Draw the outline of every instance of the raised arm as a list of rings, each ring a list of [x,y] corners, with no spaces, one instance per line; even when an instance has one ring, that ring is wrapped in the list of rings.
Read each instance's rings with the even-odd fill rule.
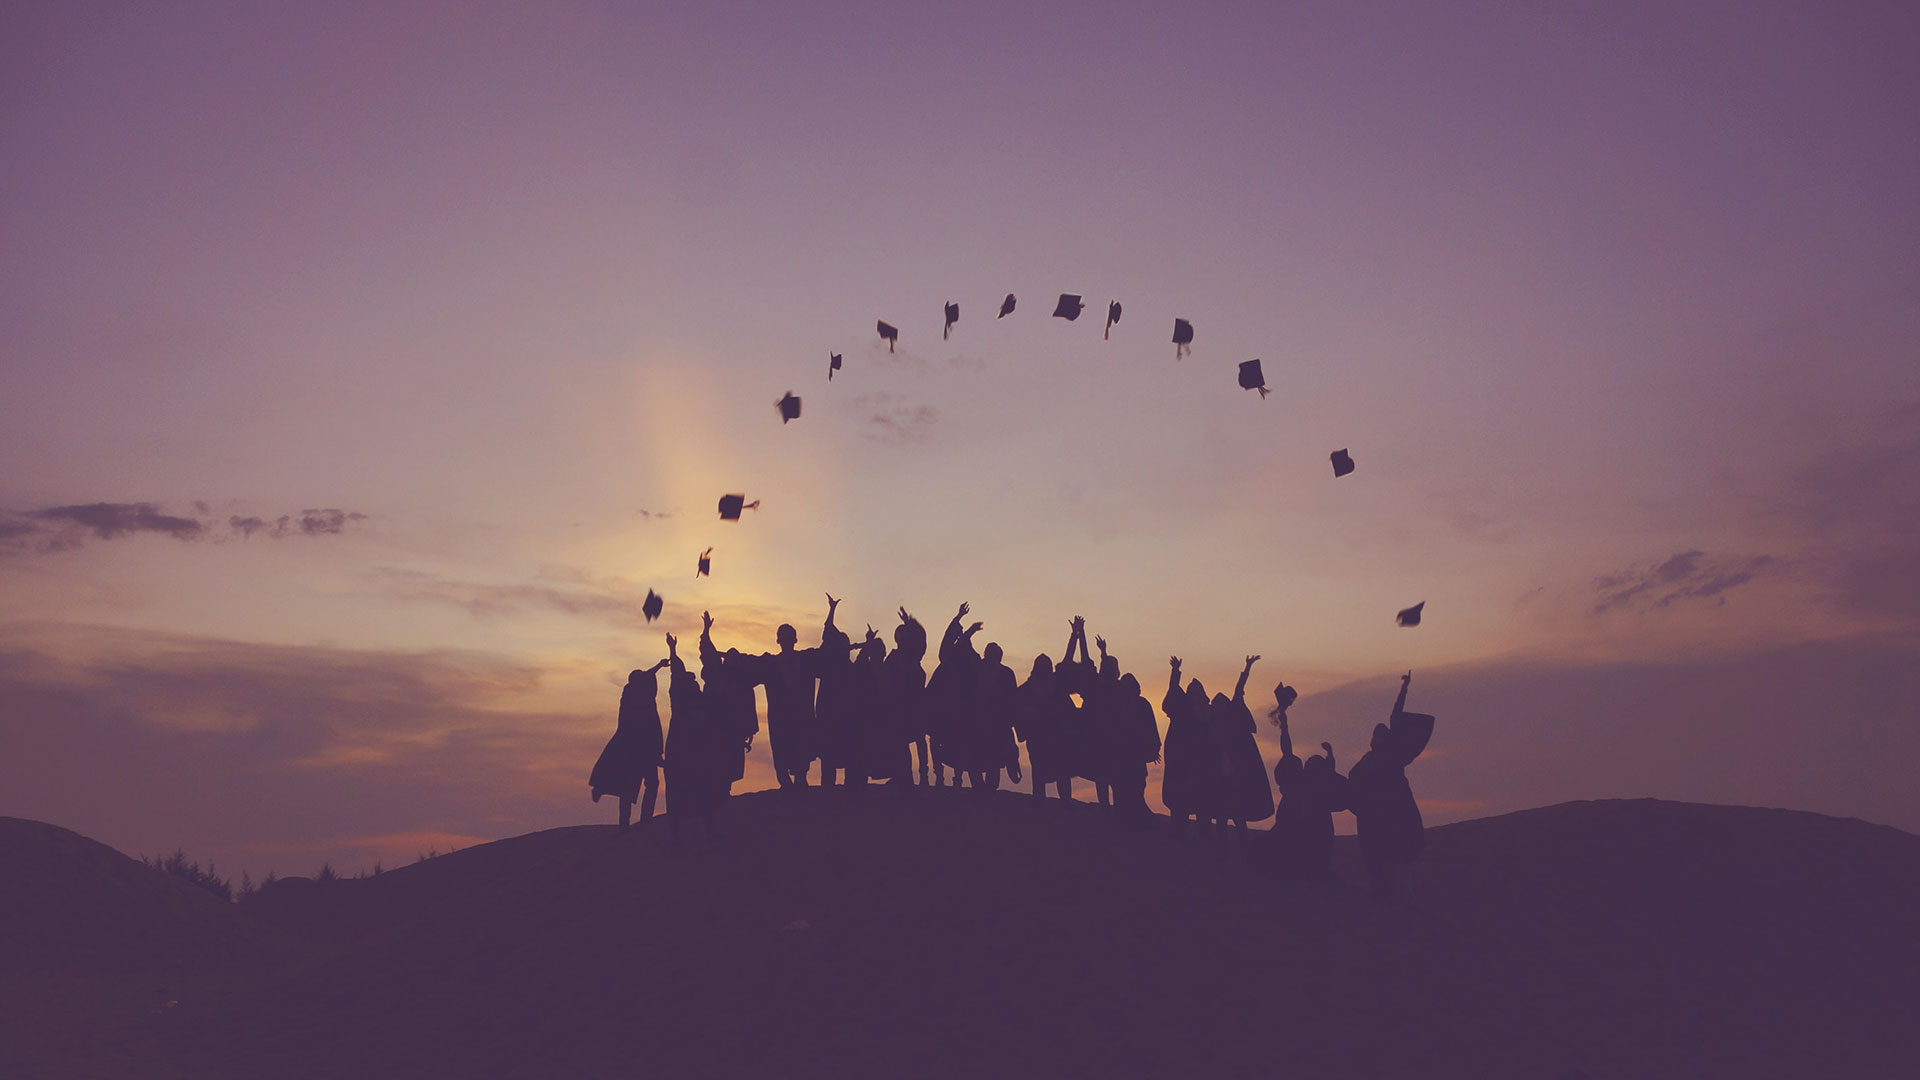
[[[1282,712],[1277,720],[1280,730],[1280,742],[1283,760],[1294,756],[1288,721],[1286,714]]]
[[[672,673],[676,676],[686,670],[683,662],[677,655],[677,638],[671,634],[666,634],[666,640],[669,650],[668,664]]]
[[[1393,708],[1391,719],[1397,719],[1403,712],[1410,685],[1411,673],[1409,670],[1402,678],[1401,686]]]
[[[711,631],[714,621],[710,612],[703,611],[702,615],[703,629],[698,643],[700,663],[710,667],[718,664],[720,654],[711,639]]]
[[[838,600],[827,593],[825,595],[829,605],[828,612],[823,624],[823,636],[829,631],[836,629],[834,623]]]
[[[1261,657],[1257,655],[1250,655],[1245,658],[1245,665],[1238,679],[1233,699],[1236,704],[1244,704],[1244,693],[1253,666]]]
[[[1180,695],[1181,660],[1177,657],[1170,657],[1170,672],[1168,689],[1162,703],[1162,710],[1171,718],[1172,710],[1171,705]]]
[[[1099,665],[1104,668],[1109,655],[1106,642],[1103,636],[1096,635],[1095,641],[1100,655]]]

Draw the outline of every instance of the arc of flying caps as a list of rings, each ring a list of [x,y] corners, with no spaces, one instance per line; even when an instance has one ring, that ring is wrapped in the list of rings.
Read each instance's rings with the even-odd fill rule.
[[[1263,400],[1271,392],[1266,386],[1259,358],[1243,362],[1239,365],[1238,382],[1242,389],[1257,389]]]
[[[831,383],[834,372],[841,369],[843,360],[841,354],[835,353],[830,353],[828,380]]]
[[[1063,318],[1071,322],[1077,320],[1085,306],[1081,295],[1062,293],[1060,297],[1053,315],[1058,318]]]
[[[646,620],[649,624],[661,615],[663,608],[663,600],[650,588],[640,608]]]
[[[894,352],[894,348],[899,332],[897,328],[882,320],[877,322],[877,331],[880,338],[888,342],[890,353]]]
[[[1416,627],[1420,625],[1424,606],[1424,600],[1409,608],[1399,611],[1396,616],[1396,624],[1402,627]]]
[[[948,301],[944,306],[945,325],[943,329],[943,341],[948,338],[951,328],[959,319],[959,304]]]
[[[1003,318],[1014,311],[1016,306],[1016,299],[1015,294],[1009,292],[1001,304],[997,318]]]
[[[1176,344],[1176,360],[1180,359],[1189,354],[1191,344],[1194,339],[1194,330],[1192,325],[1187,319],[1175,318],[1174,325],[1172,343]]]
[[[735,521],[739,520],[744,509],[758,509],[761,501],[757,499],[750,503],[746,503],[744,494],[728,494],[721,497],[718,504],[719,514],[722,520]]]
[[[776,408],[781,415],[783,424],[800,417],[802,409],[802,399],[788,390],[783,397],[776,402]]]
[[[709,547],[698,556],[696,577],[705,577],[710,575],[710,558],[713,548]]]
[[[1106,324],[1103,334],[1103,340],[1109,340],[1111,327],[1120,321],[1123,307],[1117,300],[1110,302]]]
[[[1355,471],[1356,466],[1347,449],[1343,448],[1333,452],[1330,456],[1335,478],[1343,477]]]

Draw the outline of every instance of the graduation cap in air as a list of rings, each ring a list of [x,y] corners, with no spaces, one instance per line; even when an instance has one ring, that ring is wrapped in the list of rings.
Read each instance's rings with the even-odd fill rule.
[[[1060,297],[1053,315],[1071,321],[1075,321],[1084,309],[1085,305],[1081,296],[1077,294],[1063,294]]]
[[[642,612],[648,623],[659,617],[663,609],[663,599],[650,589],[641,606]]]
[[[1336,478],[1342,477],[1353,472],[1356,467],[1346,448],[1332,452],[1330,458]]]
[[[1176,359],[1180,359],[1189,353],[1191,344],[1194,338],[1194,331],[1191,323],[1184,319],[1175,318],[1172,341],[1176,346]]]
[[[837,353],[830,354],[829,372],[828,379],[832,380],[834,372],[841,369],[842,365],[842,355]]]
[[[1001,304],[997,318],[1003,318],[1015,310],[1016,302],[1016,296],[1009,292]]]
[[[1121,321],[1122,307],[1118,301],[1111,301],[1109,306],[1105,330],[1103,332],[1103,340],[1109,338],[1111,326]]]
[[[1424,600],[1411,607],[1398,612],[1396,619],[1398,625],[1404,627],[1416,627],[1420,625]]]
[[[1270,390],[1266,387],[1260,359],[1255,359],[1243,362],[1239,366],[1238,378],[1239,386],[1244,389],[1257,389],[1262,399],[1269,394]]]
[[[877,330],[880,337],[888,341],[890,354],[894,351],[894,347],[898,337],[898,329],[882,320],[877,322]]]
[[[789,390],[776,404],[784,424],[801,416],[802,404],[802,399]]]
[[[710,558],[713,548],[709,547],[699,555],[697,565],[697,577],[709,576],[710,572]]]
[[[734,521],[739,520],[744,509],[750,508],[757,509],[761,503],[758,499],[750,503],[745,502],[745,496],[740,494],[729,494],[721,496],[718,506],[720,517],[724,520]]]
[[[949,302],[944,305],[945,325],[943,329],[943,341],[947,338],[953,324],[959,321],[959,304]]]

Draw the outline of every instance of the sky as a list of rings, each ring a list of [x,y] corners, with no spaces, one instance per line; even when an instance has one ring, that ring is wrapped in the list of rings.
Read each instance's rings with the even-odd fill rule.
[[[1438,733],[1411,778],[1431,823],[1586,797],[1643,796],[1794,807],[1920,829],[1920,734],[1920,65],[1920,13],[1905,4],[490,5],[346,3],[316,6],[13,4],[0,23],[0,813],[56,822],[135,854],[185,849],[255,875],[355,867],[611,815],[583,797],[625,677],[713,611],[720,646],[769,651],[781,621],[812,642],[831,591],[844,627],[890,629],[902,604],[936,632],[964,599],[1021,673],[1082,614],[1158,701],[1171,655],[1217,690],[1257,653],[1249,697],[1260,711],[1281,678],[1300,689],[1295,736],[1356,758],[1406,670]],[[1272,396],[1239,389],[1236,365],[1260,357]],[[734,524],[714,512],[728,491],[762,502]],[[1047,317],[1063,291],[1092,305],[1078,322]],[[740,790],[772,783],[762,741]],[[1175,358],[1172,319],[1195,325],[1192,355]],[[1345,447],[1359,468],[1336,481],[1327,455]],[[783,425],[773,403],[791,390],[804,415]],[[1424,600],[1417,630],[1392,616]]]

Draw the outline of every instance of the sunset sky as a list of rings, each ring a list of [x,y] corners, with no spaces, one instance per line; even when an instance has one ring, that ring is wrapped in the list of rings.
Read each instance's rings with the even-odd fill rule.
[[[1296,735],[1356,760],[1404,670],[1439,731],[1411,778],[1432,823],[1587,797],[1648,796],[1802,808],[1920,827],[1920,212],[1920,14],[1911,4],[890,4],[9,4],[0,26],[0,813],[52,821],[136,854],[184,848],[231,871],[309,873],[323,858],[350,869],[551,826],[612,820],[585,787],[625,678],[714,611],[720,644],[767,651],[782,620],[812,644],[831,591],[845,627],[890,629],[902,603],[936,632],[964,599],[1021,674],[1081,613],[1159,700],[1170,653],[1219,690],[1251,653],[1259,709],[1279,678],[1301,688]],[[1236,364],[1261,357],[1272,397],[1238,388]],[[737,524],[716,519],[724,492],[764,501]],[[1076,323],[1047,317],[1062,291],[1093,305]],[[1174,359],[1173,318],[1196,326],[1191,356]],[[806,411],[783,426],[773,402],[791,389]],[[1327,454],[1345,446],[1359,469],[1336,482]],[[771,786],[763,739],[744,786]],[[1396,610],[1426,601],[1419,629],[1396,628]],[[667,600],[659,623],[639,614],[649,587]],[[901,327],[896,354],[873,333],[877,318]],[[1105,302],[1126,310],[1103,342]]]

